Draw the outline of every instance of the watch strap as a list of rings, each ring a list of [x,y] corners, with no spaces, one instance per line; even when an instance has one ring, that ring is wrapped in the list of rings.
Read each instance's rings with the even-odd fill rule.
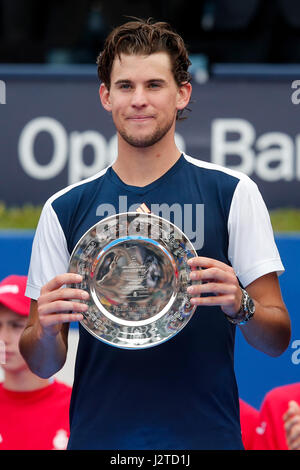
[[[241,288],[242,294],[241,305],[239,310],[234,317],[232,317],[228,315],[226,315],[226,317],[230,323],[237,325],[242,325],[248,322],[253,316],[255,311],[255,307],[253,305],[253,309],[249,309],[249,303],[253,302],[249,295],[245,289]]]

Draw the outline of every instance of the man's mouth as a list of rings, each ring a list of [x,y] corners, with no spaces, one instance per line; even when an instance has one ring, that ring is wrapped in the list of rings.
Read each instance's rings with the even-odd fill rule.
[[[127,118],[128,120],[141,121],[153,119],[153,116],[151,115],[132,115],[134,116],[130,116]]]

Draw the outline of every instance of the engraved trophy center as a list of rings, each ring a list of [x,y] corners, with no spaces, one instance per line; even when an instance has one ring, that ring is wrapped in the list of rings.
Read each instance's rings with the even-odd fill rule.
[[[93,277],[92,286],[92,293],[95,302],[100,308],[104,307],[107,313],[114,315],[117,323],[120,319],[122,324],[146,324],[148,320],[159,314],[163,315],[165,307],[174,301],[174,292],[176,292],[176,278],[173,265],[170,258],[161,247],[155,246],[151,240],[141,240],[137,241],[133,239],[127,241],[123,241],[107,248],[96,267]]]

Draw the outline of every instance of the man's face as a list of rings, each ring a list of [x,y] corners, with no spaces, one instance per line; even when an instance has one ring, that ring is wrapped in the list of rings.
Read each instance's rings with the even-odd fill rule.
[[[1,348],[4,349],[4,363],[0,366],[6,371],[14,371],[16,372],[27,367],[26,364],[19,351],[18,343],[22,332],[25,326],[27,318],[17,314],[4,306],[5,305],[0,304],[0,334]]]
[[[113,121],[120,136],[129,144],[135,147],[148,147],[153,145],[175,130],[175,125],[177,110],[184,108],[182,87],[178,87],[174,79],[171,68],[171,62],[167,53],[159,52],[148,56],[140,55],[128,55],[122,54],[120,59],[116,58],[113,65],[111,75],[111,86],[109,91],[101,84],[100,93],[103,106],[112,113]]]

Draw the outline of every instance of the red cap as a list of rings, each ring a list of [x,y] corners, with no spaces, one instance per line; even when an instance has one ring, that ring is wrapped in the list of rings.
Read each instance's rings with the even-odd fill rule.
[[[30,298],[25,296],[25,292],[27,281],[27,277],[18,275],[10,275],[0,282],[0,304],[4,305],[11,310],[18,314],[25,316],[29,316],[30,304]]]

